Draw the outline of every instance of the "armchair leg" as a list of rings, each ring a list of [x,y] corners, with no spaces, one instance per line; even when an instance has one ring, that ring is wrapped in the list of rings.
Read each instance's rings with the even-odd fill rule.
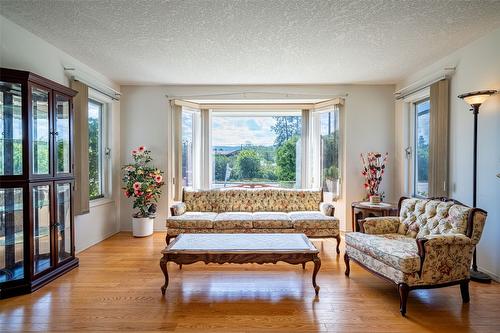
[[[406,312],[406,308],[409,291],[409,287],[408,285],[404,283],[400,283],[399,285],[398,283],[398,289],[400,300],[400,311],[402,316],[405,316]]]
[[[337,235],[336,238],[337,244],[336,249],[336,253],[339,254],[340,254],[340,250],[339,248],[341,240],[341,239],[340,235]]]
[[[463,303],[469,303],[470,299],[469,292],[469,280],[467,280],[460,283],[461,296],[462,296]]]
[[[350,260],[348,255],[347,252],[344,255],[344,260],[346,268],[345,273],[346,276],[349,277],[350,271]]]
[[[166,241],[166,245],[169,245],[170,241],[170,236],[168,235],[166,235],[165,240]]]

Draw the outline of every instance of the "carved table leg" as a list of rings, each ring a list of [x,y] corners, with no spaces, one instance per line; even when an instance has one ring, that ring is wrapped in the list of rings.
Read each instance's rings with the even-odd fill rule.
[[[302,264],[302,268],[305,269],[306,264],[304,261]]]
[[[321,262],[320,258],[316,256],[313,260],[314,264],[314,268],[313,272],[312,279],[313,286],[315,290],[315,294],[318,295],[320,288],[317,284],[316,281],[316,276],[321,266]]]
[[[167,268],[167,264],[168,260],[167,257],[164,256],[160,261],[160,266],[165,277],[165,282],[161,289],[162,294],[165,295],[166,290],[168,286],[169,280]]]

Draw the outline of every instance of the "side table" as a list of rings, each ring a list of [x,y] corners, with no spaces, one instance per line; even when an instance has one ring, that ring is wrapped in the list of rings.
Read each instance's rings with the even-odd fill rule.
[[[356,202],[353,202],[351,206],[352,208],[352,230],[358,232],[364,232],[361,225],[360,225],[359,221],[368,217],[397,216],[398,212],[397,206],[391,203],[382,202],[379,204],[372,204],[369,202],[365,202],[360,201]]]

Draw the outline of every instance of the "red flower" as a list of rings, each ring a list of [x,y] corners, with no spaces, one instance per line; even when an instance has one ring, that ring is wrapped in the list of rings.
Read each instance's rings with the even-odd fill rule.
[[[140,146],[138,149],[139,152],[144,152],[145,148],[144,146]]]

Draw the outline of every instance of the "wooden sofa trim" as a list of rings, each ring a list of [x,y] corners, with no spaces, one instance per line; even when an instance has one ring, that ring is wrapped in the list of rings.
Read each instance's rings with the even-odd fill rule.
[[[469,285],[470,279],[466,279],[449,282],[440,284],[426,285],[420,285],[410,286],[405,283],[397,283],[389,278],[370,268],[361,263],[354,258],[349,257],[347,251],[344,255],[344,260],[346,267],[345,274],[348,278],[350,274],[350,262],[351,260],[363,268],[377,276],[387,281],[396,286],[399,294],[400,302],[400,312],[402,316],[406,316],[406,309],[408,297],[409,292],[413,290],[422,289],[432,289],[446,287],[456,285],[460,285],[461,294],[463,303],[467,303],[470,301],[469,290]]]

